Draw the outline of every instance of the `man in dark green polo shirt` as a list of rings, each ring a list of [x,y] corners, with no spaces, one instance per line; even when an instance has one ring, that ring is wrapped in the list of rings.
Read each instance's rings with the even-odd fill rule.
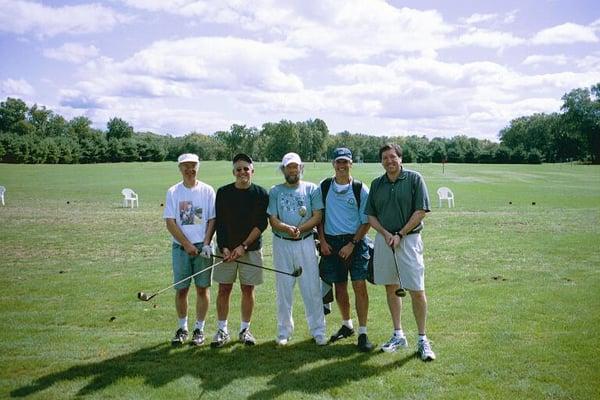
[[[365,212],[372,227],[376,230],[374,262],[374,283],[385,285],[388,305],[395,331],[389,341],[381,346],[384,352],[394,352],[400,347],[408,346],[401,324],[402,300],[395,294],[402,284],[403,289],[408,290],[411,296],[413,310],[419,334],[417,350],[423,362],[436,359],[426,335],[427,300],[425,295],[424,278],[423,245],[420,233],[423,228],[423,219],[430,208],[428,193],[424,180],[419,173],[404,169],[402,165],[402,148],[396,144],[386,144],[379,149],[379,156],[386,173],[372,182]]]

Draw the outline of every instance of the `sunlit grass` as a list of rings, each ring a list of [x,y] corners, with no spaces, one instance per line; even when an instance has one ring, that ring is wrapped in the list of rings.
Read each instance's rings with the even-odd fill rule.
[[[265,284],[258,288],[252,329],[260,344],[250,349],[235,342],[217,351],[207,347],[172,349],[168,343],[176,326],[172,292],[167,292],[145,304],[134,297],[139,290],[151,292],[171,284],[169,237],[162,218],[165,191],[180,178],[174,163],[119,164],[49,166],[0,164],[0,185],[7,186],[6,206],[0,208],[0,363],[0,397],[63,398],[85,395],[94,398],[439,398],[600,398],[599,380],[600,294],[600,168],[592,166],[563,165],[445,165],[427,164],[409,165],[425,176],[433,206],[423,234],[426,248],[427,285],[430,304],[429,333],[439,360],[426,364],[413,357],[416,331],[408,300],[405,305],[403,323],[411,349],[390,355],[357,353],[354,338],[321,348],[310,342],[300,296],[296,291],[294,313],[297,328],[290,346],[278,349],[273,342],[276,331],[274,277],[267,272]],[[391,324],[382,287],[370,286],[369,335],[379,345],[391,334]],[[202,162],[199,178],[216,188],[232,180],[230,162]],[[282,180],[275,163],[257,164],[256,182],[268,188]],[[435,189],[448,185],[456,194],[456,208],[438,208]],[[354,165],[354,175],[367,183],[383,172],[379,164]],[[333,173],[329,164],[306,164],[305,178],[315,182]],[[121,188],[130,187],[140,195],[140,208],[122,209]],[[235,332],[239,325],[239,290],[233,291],[229,327]],[[214,290],[206,334],[212,335],[215,329]],[[330,335],[340,326],[337,309],[327,320]],[[266,265],[271,264],[271,237],[265,234]]]

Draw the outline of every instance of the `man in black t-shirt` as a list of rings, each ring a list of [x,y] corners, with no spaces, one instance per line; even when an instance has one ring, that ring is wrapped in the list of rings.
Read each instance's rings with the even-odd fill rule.
[[[217,306],[218,328],[211,344],[212,347],[221,347],[230,340],[230,336],[227,325],[227,320],[229,309],[229,302],[233,284],[239,274],[241,292],[241,322],[239,334],[239,340],[246,345],[254,345],[256,341],[250,330],[250,322],[254,305],[254,287],[263,282],[263,270],[237,261],[263,266],[261,235],[267,226],[267,208],[269,199],[267,191],[262,187],[251,183],[254,170],[252,159],[244,153],[239,153],[233,159],[233,174],[236,181],[218,189],[216,196],[216,228],[219,253],[225,262],[213,271],[213,280],[219,283],[218,293],[216,302]]]

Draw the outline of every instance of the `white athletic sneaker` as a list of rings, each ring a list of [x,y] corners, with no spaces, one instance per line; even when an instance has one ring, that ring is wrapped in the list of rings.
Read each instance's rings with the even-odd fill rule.
[[[419,355],[423,361],[432,361],[436,358],[435,354],[432,350],[429,342],[427,338],[423,340],[419,340],[417,348],[417,351]]]
[[[327,345],[328,341],[326,337],[323,335],[316,335],[314,338],[315,341],[317,345],[322,346]]]
[[[408,345],[407,340],[405,336],[400,336],[392,335],[392,337],[385,343],[381,346],[381,350],[388,353],[395,352],[399,347],[406,348]]]
[[[284,346],[288,344],[290,338],[282,335],[279,335],[275,340],[276,344],[280,346]]]

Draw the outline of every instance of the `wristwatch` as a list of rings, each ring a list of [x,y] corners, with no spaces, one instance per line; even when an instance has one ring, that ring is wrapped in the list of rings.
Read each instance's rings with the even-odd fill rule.
[[[248,246],[246,244],[242,243],[241,246],[243,247],[244,251],[247,251],[248,250]]]
[[[353,238],[351,241],[351,242],[355,247],[359,242],[359,240],[357,240]]]
[[[398,235],[400,239],[403,239],[405,235],[403,234],[399,231],[398,231],[394,233],[396,234],[394,235]]]

